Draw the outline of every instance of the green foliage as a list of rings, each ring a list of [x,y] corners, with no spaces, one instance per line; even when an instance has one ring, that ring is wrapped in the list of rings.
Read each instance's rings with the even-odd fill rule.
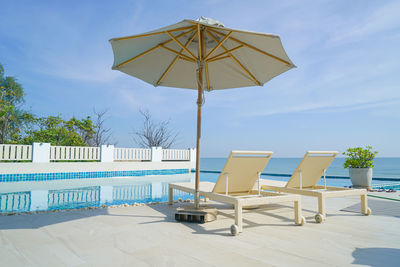
[[[40,129],[31,130],[27,131],[27,135],[21,141],[21,143],[26,144],[31,144],[34,142],[48,142],[52,145],[69,146],[87,146],[92,138],[95,132],[93,124],[89,116],[88,118],[79,120],[74,117],[67,121],[62,119],[58,116],[50,116],[47,117],[36,119],[36,122],[39,128]]]
[[[373,160],[378,152],[376,151],[372,151],[372,147],[370,146],[366,146],[366,148],[358,147],[346,149],[348,150],[342,154],[348,156],[344,164],[344,168],[372,168],[374,167],[373,162]]]
[[[90,117],[82,119],[77,119],[74,117],[69,120],[64,120],[59,116],[53,116],[38,118],[32,114],[21,109],[21,106],[24,102],[24,92],[22,86],[18,83],[14,77],[5,76],[3,67],[0,63],[0,144],[8,143],[17,144],[31,144],[34,142],[45,142],[53,145],[74,146],[86,146],[93,143],[96,128]]]
[[[26,127],[31,123],[33,119],[33,115],[21,109],[21,105],[23,104],[24,100],[24,94],[22,86],[17,81],[14,77],[6,76],[4,74],[4,68],[0,63],[0,143],[6,143],[15,141],[19,139],[24,130],[24,127]]]

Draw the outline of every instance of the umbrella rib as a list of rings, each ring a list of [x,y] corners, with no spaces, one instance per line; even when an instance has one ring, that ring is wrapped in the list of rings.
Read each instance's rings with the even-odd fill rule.
[[[192,56],[194,60],[198,60],[196,56],[188,49],[175,37],[168,31],[166,33],[182,48]]]
[[[206,62],[208,63],[212,63],[211,62],[217,61],[231,57],[228,55],[220,57],[216,58],[210,59]]]
[[[170,48],[163,45],[160,45],[160,47],[165,49],[179,56],[180,57],[182,57],[186,59],[187,60],[192,61],[190,62],[195,62],[195,60],[175,50]]]
[[[153,47],[148,50],[147,50],[132,58],[121,63],[112,69],[116,69],[122,66],[135,60],[136,59],[149,53],[157,48],[161,47],[161,46],[169,43],[173,41],[173,39],[170,39],[166,41]],[[184,32],[178,35],[176,38],[179,38],[194,31],[195,30],[194,27],[190,31]]]
[[[289,62],[271,54],[267,52],[253,46],[249,44],[239,40],[233,37],[230,37],[231,40],[243,45],[258,52],[263,54],[276,60],[286,64],[292,66],[293,64]],[[215,33],[219,34],[223,36],[227,36],[226,35],[217,31],[213,29],[208,29],[211,31]]]
[[[213,48],[205,58],[206,61],[209,57],[210,57],[212,53],[216,51],[219,47],[221,47],[226,40],[230,37],[233,32],[231,30],[219,43],[217,40],[217,45]]]
[[[132,58],[121,63],[112,69],[114,69],[119,68],[124,65],[133,61],[140,57],[145,55],[160,47],[160,45],[157,45],[153,47],[152,48],[141,53]]]
[[[234,56],[229,52],[228,53],[229,57],[231,57],[245,72],[257,85],[261,86],[261,84],[250,71],[245,68],[243,64]],[[217,41],[217,38],[211,33],[207,30],[206,31],[213,39]],[[228,50],[225,46],[221,45],[222,48],[227,51]]]
[[[164,72],[160,78],[157,82],[157,85],[159,85],[171,69],[180,57],[178,54],[171,63]],[[192,42],[195,37],[197,33],[194,33],[190,39],[189,39],[185,45],[185,47],[189,46],[191,42]],[[183,51],[183,49],[181,49],[179,53],[182,53]]]
[[[186,57],[179,56],[180,59],[193,63],[195,63],[195,61],[193,59]]]
[[[238,49],[243,47],[243,45],[240,45],[236,47],[229,50],[227,50],[215,56],[208,59],[207,62],[214,61],[214,60],[218,60],[219,57],[227,53],[228,53],[232,52]]]
[[[229,53],[229,56],[244,70],[248,75],[257,85],[262,86],[262,85],[254,76],[251,72],[244,67],[244,66],[236,57]]]
[[[160,34],[164,34],[166,32],[164,31],[160,32],[158,32],[148,33],[131,36],[116,38],[110,39],[110,41],[118,41],[122,40],[133,39],[142,37],[146,37]],[[196,27],[194,26],[188,26],[186,27],[182,27],[174,29],[169,30],[169,32],[173,32],[178,31],[189,29],[193,29]]]

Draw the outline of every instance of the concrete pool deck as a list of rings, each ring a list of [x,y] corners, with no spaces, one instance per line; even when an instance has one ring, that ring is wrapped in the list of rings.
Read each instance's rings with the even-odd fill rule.
[[[400,214],[373,215],[369,216],[341,210],[360,202],[359,198],[329,199],[327,203],[328,217],[324,224],[316,224],[313,218],[317,207],[316,199],[303,196],[303,211],[308,223],[302,227],[293,225],[293,211],[290,206],[280,205],[273,205],[257,210],[244,211],[244,232],[235,237],[230,235],[229,228],[233,221],[234,212],[229,206],[211,202],[220,210],[217,221],[204,224],[178,223],[174,220],[174,208],[190,203],[178,203],[171,206],[164,204],[68,211],[8,216],[0,216],[0,266],[237,266],[343,266],[354,264],[369,266],[400,266]],[[387,205],[400,205],[399,202],[381,199],[369,198],[371,202],[387,203]]]

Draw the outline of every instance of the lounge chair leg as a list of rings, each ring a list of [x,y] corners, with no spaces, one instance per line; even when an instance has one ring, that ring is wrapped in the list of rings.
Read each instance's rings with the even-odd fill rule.
[[[322,193],[321,195],[318,196],[318,210],[319,214],[321,214],[325,219],[326,217],[326,213],[325,198]]]
[[[243,231],[242,218],[242,203],[240,201],[236,201],[235,206],[235,224],[237,225],[239,233]]]
[[[173,203],[173,187],[172,189],[169,185],[169,205],[172,205]]]
[[[299,201],[294,201],[294,206],[295,220],[295,224],[303,226],[306,222],[305,218],[302,216],[302,212],[301,199],[297,200]]]
[[[365,194],[361,195],[361,210],[362,214],[367,215],[367,216],[371,214],[371,210],[372,209],[368,208],[367,196],[368,195]]]
[[[299,224],[301,223],[300,219],[301,221],[301,200],[297,200],[299,201],[294,201],[294,210],[295,220],[295,224]]]

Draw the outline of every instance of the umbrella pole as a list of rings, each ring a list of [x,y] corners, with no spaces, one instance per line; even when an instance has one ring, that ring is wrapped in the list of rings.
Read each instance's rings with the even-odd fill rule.
[[[201,129],[201,113],[203,102],[203,69],[204,65],[202,61],[198,61],[198,66],[197,72],[198,78],[198,92],[197,107],[198,105],[197,114],[197,128],[196,151],[196,164],[195,187],[194,206],[184,206],[176,209],[175,218],[177,221],[181,221],[198,222],[203,223],[213,221],[217,219],[217,209],[212,207],[199,205],[200,199],[199,191],[200,161],[200,151]]]
[[[198,92],[197,107],[198,105],[197,112],[197,128],[196,149],[196,163],[195,184],[195,200],[194,198],[195,208],[197,209],[199,208],[199,204],[200,200],[199,191],[200,169],[200,151],[201,129],[201,112],[203,101],[203,79],[202,81],[203,73],[203,66],[202,64],[198,64]]]
[[[195,209],[199,209],[200,207],[199,203],[200,201],[199,189],[200,173],[200,151],[201,129],[201,111],[203,103],[203,83],[204,51],[205,53],[204,46],[203,33],[204,29],[198,23],[197,27],[198,41],[198,55],[197,68],[198,66],[197,73],[198,77],[197,78],[198,89],[197,110],[197,127],[196,150],[196,162],[195,185],[195,194],[194,199]]]

